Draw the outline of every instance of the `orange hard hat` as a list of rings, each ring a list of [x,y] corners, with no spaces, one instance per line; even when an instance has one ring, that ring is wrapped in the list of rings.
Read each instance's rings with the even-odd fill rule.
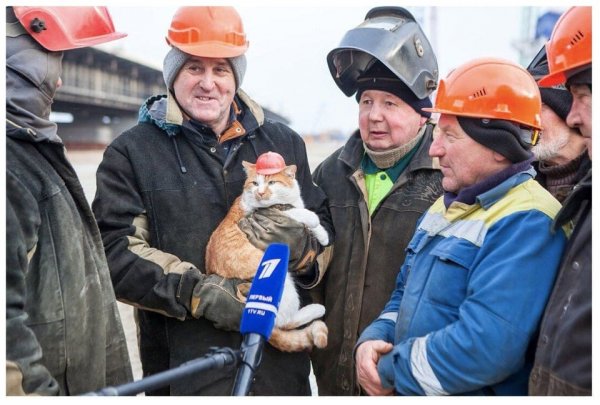
[[[536,129],[541,129],[541,98],[538,86],[532,76],[522,67],[507,60],[495,58],[480,58],[471,61],[452,71],[447,78],[441,80],[433,108],[422,108],[426,111],[468,117],[509,120]]]
[[[125,33],[116,32],[110,15],[106,7],[52,7],[30,6],[12,6],[15,15],[24,28],[41,46],[50,51],[61,51],[95,45],[126,37]]]
[[[230,58],[242,55],[246,52],[248,45],[241,18],[233,7],[211,6],[190,6],[179,8],[173,17],[166,39],[168,44],[188,54],[202,57],[223,58]]]
[[[548,56],[549,74],[539,81],[539,85],[549,87],[566,82],[569,73],[575,73],[579,68],[583,68],[592,63],[592,7],[586,7],[580,6],[569,8],[559,19],[554,28],[550,39],[546,45],[546,51]]]
[[[285,169],[286,165],[284,160],[282,156],[278,153],[269,151],[260,155],[256,162],[256,173],[263,175],[269,175],[277,173]]]

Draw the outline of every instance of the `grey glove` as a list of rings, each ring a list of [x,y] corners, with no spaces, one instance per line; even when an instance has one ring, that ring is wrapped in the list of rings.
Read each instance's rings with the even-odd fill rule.
[[[242,218],[238,223],[239,228],[246,234],[250,242],[259,249],[264,250],[272,243],[283,243],[288,245],[290,249],[289,270],[295,272],[301,276],[312,270],[315,261],[320,248],[320,244],[305,225],[287,216],[283,212],[276,208],[259,208],[249,216]]]
[[[225,278],[213,274],[206,277],[195,285],[192,294],[190,309],[192,316],[196,318],[203,317],[214,323],[215,328],[230,331],[239,331],[241,318],[245,304],[245,295],[248,291],[251,283],[246,280]]]

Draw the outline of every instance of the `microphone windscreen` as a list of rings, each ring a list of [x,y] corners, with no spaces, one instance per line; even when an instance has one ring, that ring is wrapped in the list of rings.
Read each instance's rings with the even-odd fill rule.
[[[240,330],[241,334],[256,333],[261,335],[267,340],[269,339],[273,328],[279,305],[282,295],[288,268],[289,252],[289,247],[285,244],[273,243],[267,248],[259,265],[247,297],[247,301],[242,316]]]

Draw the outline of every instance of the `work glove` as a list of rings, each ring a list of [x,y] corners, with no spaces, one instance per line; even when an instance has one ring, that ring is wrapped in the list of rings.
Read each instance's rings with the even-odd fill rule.
[[[256,247],[264,251],[272,243],[283,243],[288,245],[290,249],[290,253],[288,270],[295,273],[299,276],[312,276],[308,274],[314,271],[313,265],[315,264],[317,255],[320,251],[320,244],[305,225],[285,215],[280,209],[272,208],[262,208],[255,210],[252,214],[241,219],[238,223],[239,228],[245,233],[249,241]]]
[[[228,331],[239,331],[241,318],[245,305],[245,296],[249,289],[251,283],[246,280],[231,278],[225,278],[214,274],[206,276],[197,283],[193,290],[191,300],[190,311],[193,317],[198,318],[203,317],[214,323],[216,328]]]

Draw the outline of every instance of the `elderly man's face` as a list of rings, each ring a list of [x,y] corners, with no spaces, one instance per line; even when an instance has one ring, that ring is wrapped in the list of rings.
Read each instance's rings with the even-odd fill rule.
[[[218,136],[226,129],[228,122],[230,109],[236,92],[235,79],[232,68],[225,58],[207,58],[194,56],[185,63],[175,79],[173,86],[175,97],[186,115],[212,128]]]
[[[577,157],[584,151],[586,146],[578,132],[575,129],[571,128],[546,104],[542,104],[541,116],[543,129],[538,143],[531,150],[538,160],[548,162],[552,164],[564,164]]]
[[[416,136],[420,128],[425,123],[426,118],[417,113],[414,109],[398,97],[388,92],[377,90],[367,90],[362,93],[359,103],[359,126],[361,138],[372,151],[383,151],[393,149],[407,143]]]
[[[457,116],[442,114],[435,131],[434,139],[429,152],[430,156],[439,158],[439,162],[443,176],[442,185],[444,190],[456,194],[461,190],[477,183],[509,166],[508,160],[490,149],[480,144],[467,135],[460,126],[456,117]]]
[[[586,138],[589,157],[592,158],[592,92],[588,85],[581,84],[570,85],[570,90],[573,97],[573,101],[570,112],[566,119],[566,122],[570,127],[578,129],[583,137]]]

